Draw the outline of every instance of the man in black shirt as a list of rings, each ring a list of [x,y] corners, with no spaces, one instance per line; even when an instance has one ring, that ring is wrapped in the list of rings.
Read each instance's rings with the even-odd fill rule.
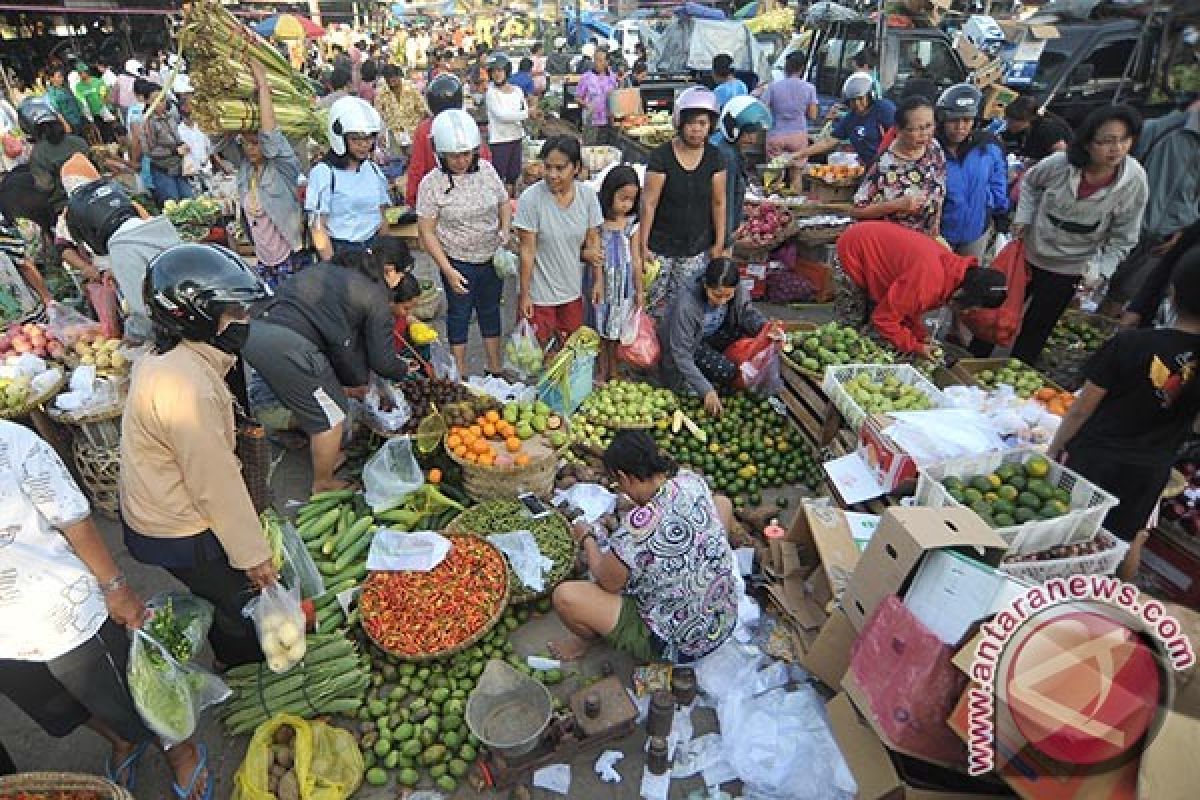
[[[1049,113],[1039,114],[1037,98],[1022,95],[1015,100],[1005,109],[1006,126],[1000,136],[1008,153],[1037,162],[1055,152],[1066,149],[1073,138],[1073,132],[1068,124],[1058,116]]]

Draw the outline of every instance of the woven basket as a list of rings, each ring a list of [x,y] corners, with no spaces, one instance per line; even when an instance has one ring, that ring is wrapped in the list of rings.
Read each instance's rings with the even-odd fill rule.
[[[446,447],[447,455],[463,469],[463,489],[476,503],[494,499],[509,499],[526,492],[545,497],[553,492],[559,454],[540,436],[525,442],[523,451],[530,455],[530,463],[524,466],[503,467],[478,465],[461,458]],[[504,452],[502,442],[488,442],[497,456]]]
[[[242,476],[251,498],[256,512],[260,513],[271,506],[270,476],[271,468],[271,445],[266,436],[266,429],[254,420],[242,419],[237,422],[236,453],[241,465]]]
[[[118,517],[120,504],[119,496],[120,454],[119,447],[93,447],[76,437],[73,447],[74,460],[82,483],[92,501],[93,507],[108,517],[114,519]]]
[[[76,441],[95,449],[115,449],[119,447],[123,406],[114,406],[106,409],[90,412],[68,412],[55,409],[47,409],[47,415],[56,422],[73,428]]]
[[[512,605],[522,604],[532,602],[549,596],[556,586],[568,578],[575,567],[574,558],[568,562],[557,564],[550,573],[544,575],[544,588],[540,593],[522,589],[514,590],[512,585],[521,583],[510,576],[508,602]],[[452,535],[471,534],[485,537],[491,534],[467,529],[460,523],[460,517],[456,517],[445,527],[444,535]],[[570,540],[570,523],[559,511],[550,512],[561,519],[565,536]]]
[[[0,419],[16,420],[28,416],[31,412],[42,407],[46,403],[57,395],[66,383],[65,374],[53,385],[40,395],[30,396],[24,406],[14,409],[0,410]]]
[[[490,632],[500,620],[508,605],[510,594],[509,587],[510,583],[507,579],[508,564],[502,552],[484,538],[468,533],[451,533],[448,528],[444,533],[448,538],[470,536],[480,539],[495,551],[506,571],[506,577],[504,593],[493,615],[481,629],[457,645],[432,653],[417,655],[396,653],[385,647],[370,634],[364,625],[363,630],[380,651],[413,662],[426,662],[452,656],[472,646]],[[371,579],[369,574],[364,584]]]
[[[0,777],[0,800],[9,800],[16,797],[19,792],[61,792],[65,791],[92,792],[104,800],[135,800],[134,795],[110,781],[94,776],[74,773],[56,772],[30,772],[6,777]]]

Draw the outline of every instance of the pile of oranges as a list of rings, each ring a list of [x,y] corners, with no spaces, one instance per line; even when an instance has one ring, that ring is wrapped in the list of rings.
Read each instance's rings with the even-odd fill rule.
[[[1038,390],[1034,396],[1049,412],[1060,417],[1065,416],[1075,399],[1075,394],[1047,386]]]
[[[863,167],[858,165],[851,166],[843,165],[818,165],[809,166],[809,174],[813,177],[829,183],[838,183],[852,181],[861,178],[864,173]]]
[[[498,411],[492,410],[477,417],[471,426],[454,426],[448,432],[445,444],[448,451],[464,462],[484,466],[527,466],[531,460],[527,453],[522,452],[523,442],[517,435],[516,427],[502,418]],[[493,442],[503,443],[502,453],[492,446]]]

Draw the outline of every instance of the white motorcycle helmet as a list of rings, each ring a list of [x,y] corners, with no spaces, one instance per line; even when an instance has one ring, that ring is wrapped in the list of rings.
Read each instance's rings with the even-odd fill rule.
[[[430,133],[440,168],[449,175],[449,170],[443,159],[446,155],[458,153],[472,152],[474,156],[468,172],[474,172],[478,169],[479,151],[481,144],[481,136],[477,125],[469,113],[461,109],[449,109],[437,114],[432,123]]]
[[[347,150],[345,138],[346,134],[356,134],[371,135],[378,134],[382,129],[382,120],[377,111],[363,99],[352,95],[338,99],[331,107],[329,113],[328,133],[330,146],[333,152],[339,156],[345,155]]]

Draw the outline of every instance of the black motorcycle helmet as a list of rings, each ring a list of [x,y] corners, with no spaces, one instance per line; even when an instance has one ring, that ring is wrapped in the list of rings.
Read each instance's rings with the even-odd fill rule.
[[[506,81],[512,76],[512,62],[506,54],[501,52],[497,52],[490,55],[486,61],[486,67],[489,79],[493,70],[503,70]]]
[[[464,91],[462,82],[457,76],[449,73],[442,73],[437,76],[428,84],[425,94],[426,101],[433,116],[436,116],[443,111],[454,108],[462,108],[464,100]]]
[[[232,306],[246,306],[268,297],[271,292],[237,254],[224,247],[211,244],[186,243],[173,246],[155,257],[148,266],[144,286],[144,299],[152,319],[169,338],[179,338],[213,344],[218,334],[217,327],[222,313]]]
[[[36,136],[38,125],[59,121],[59,117],[56,111],[44,97],[30,97],[22,101],[18,108],[18,119],[21,129],[29,136]]]

